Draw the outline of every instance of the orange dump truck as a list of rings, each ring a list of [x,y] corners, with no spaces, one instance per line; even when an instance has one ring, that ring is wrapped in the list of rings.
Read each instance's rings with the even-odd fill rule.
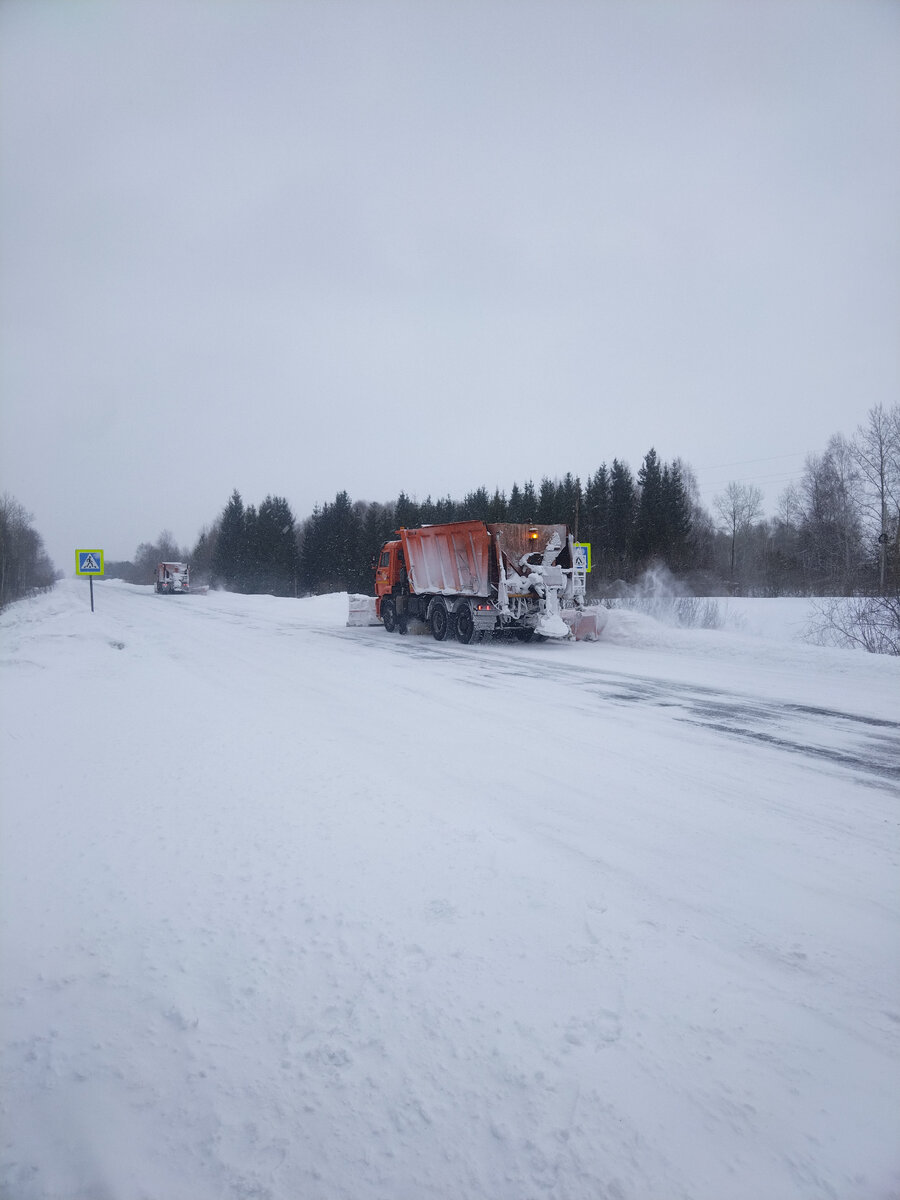
[[[529,641],[532,637],[594,639],[600,634],[605,610],[585,606],[585,570],[566,525],[493,524],[473,520],[398,530],[398,538],[384,544],[378,557],[375,572],[376,613],[387,631],[405,633],[411,618],[426,622],[437,641],[454,636],[462,643],[505,635]]]

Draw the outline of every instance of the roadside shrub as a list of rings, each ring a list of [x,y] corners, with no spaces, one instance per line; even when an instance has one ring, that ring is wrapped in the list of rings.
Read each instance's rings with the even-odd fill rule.
[[[806,639],[820,645],[861,648],[876,654],[900,655],[900,593],[892,595],[829,599],[816,602],[804,635]]]

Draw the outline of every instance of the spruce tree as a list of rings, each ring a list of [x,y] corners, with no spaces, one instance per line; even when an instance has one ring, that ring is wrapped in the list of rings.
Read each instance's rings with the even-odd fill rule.
[[[469,520],[485,520],[490,506],[490,498],[486,488],[482,486],[466,495],[462,502],[460,519]]]
[[[239,491],[235,488],[224,509],[219,522],[219,529],[211,564],[212,582],[230,591],[239,590],[245,575],[246,562],[245,517],[243,502]]]
[[[556,523],[557,517],[557,487],[555,481],[545,476],[541,481],[540,490],[537,502],[536,520],[538,524],[549,524]]]
[[[419,513],[419,506],[407,496],[405,492],[401,491],[396,502],[394,514],[395,528],[413,528],[420,524]]]
[[[609,571],[621,578],[625,578],[632,572],[632,539],[637,500],[634,479],[628,465],[617,459],[613,459],[610,474],[610,483],[608,561]]]
[[[583,515],[579,532],[579,541],[591,543],[593,569],[599,573],[605,573],[609,534],[609,523],[610,485],[608,468],[603,463],[588,481],[585,490],[583,505]]]
[[[523,496],[518,484],[514,482],[510,491],[507,509],[507,520],[514,523],[519,523],[524,522],[527,518],[524,512]]]
[[[534,483],[530,480],[524,484],[522,491],[522,522],[534,522],[537,518],[537,498]]]
[[[673,572],[683,572],[691,567],[692,506],[685,482],[682,463],[676,459],[673,463],[664,467],[662,478],[663,505],[665,528],[665,554],[667,563]]]
[[[256,551],[258,558],[258,576],[254,590],[281,596],[295,595],[296,590],[297,558],[295,520],[288,501],[282,497],[268,495],[258,509],[256,527]]]
[[[243,570],[238,580],[236,590],[248,594],[255,593],[262,590],[260,583],[261,562],[258,541],[258,514],[255,505],[247,505],[244,511],[244,535]]]
[[[496,489],[486,509],[486,520],[491,523],[504,522],[508,519],[508,506],[505,494],[498,489]]]
[[[638,474],[640,492],[633,532],[633,552],[636,561],[645,565],[655,558],[664,554],[666,535],[663,496],[662,469],[655,449],[651,448],[646,454]]]
[[[582,489],[580,479],[568,471],[557,488],[554,509],[557,522],[566,524],[570,531],[575,531],[576,525],[580,525],[582,497]]]

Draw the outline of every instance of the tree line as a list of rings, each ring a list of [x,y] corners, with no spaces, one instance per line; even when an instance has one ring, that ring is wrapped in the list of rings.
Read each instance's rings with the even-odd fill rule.
[[[132,564],[107,564],[107,573],[149,584],[157,561],[171,558],[190,561],[195,579],[231,590],[297,596],[343,591],[371,593],[373,558],[398,528],[475,518],[493,522],[563,523],[592,548],[591,590],[599,597],[620,581],[632,582],[651,566],[661,563],[696,593],[809,594],[821,595],[895,591],[900,587],[900,405],[888,410],[878,405],[850,439],[834,434],[823,453],[808,455],[801,479],[783,491],[775,517],[762,518],[762,493],[751,484],[732,482],[714,500],[712,513],[701,504],[693,470],[679,458],[665,463],[651,447],[636,473],[620,458],[602,464],[583,481],[576,474],[512,484],[509,490],[481,487],[461,497],[417,500],[402,492],[393,501],[353,501],[346,489],[299,521],[284,497],[269,495],[257,505],[247,503],[235,489],[217,518],[202,531],[192,551],[177,547],[168,531],[139,548]]]
[[[402,491],[394,501],[352,501],[346,489],[299,521],[286,498],[269,494],[258,505],[246,504],[235,488],[218,517],[202,530],[193,549],[178,544],[169,530],[138,547],[133,560],[106,563],[106,575],[141,584],[152,583],[159,561],[190,561],[195,580],[236,591],[296,596],[342,591],[371,592],[373,560],[382,544],[400,527],[467,519],[564,524],[592,548],[593,571],[589,583],[594,596],[608,594],[620,580],[630,584],[649,567],[662,564],[698,595],[731,592],[762,595],[875,596],[900,597],[900,405],[877,405],[850,437],[833,434],[822,453],[808,455],[800,479],[783,490],[775,517],[762,518],[762,493],[752,484],[733,481],[714,497],[712,514],[701,503],[693,471],[680,459],[664,463],[651,447],[636,474],[619,458],[603,464],[583,481],[574,474],[511,485],[509,492],[481,487],[462,497],[416,500]],[[14,497],[0,497],[0,608],[49,585],[59,577],[29,514]]]
[[[807,455],[801,478],[782,492],[775,517],[761,520],[762,496],[757,488],[732,483],[715,502],[720,528],[726,532],[730,560],[725,574],[739,591],[761,594],[851,595],[861,593],[887,595],[900,593],[900,404],[887,409],[880,405],[872,408],[851,437],[833,434],[822,453]]]
[[[39,590],[52,586],[58,575],[45,550],[41,536],[32,525],[33,518],[14,497],[5,492],[0,499],[0,609]]]

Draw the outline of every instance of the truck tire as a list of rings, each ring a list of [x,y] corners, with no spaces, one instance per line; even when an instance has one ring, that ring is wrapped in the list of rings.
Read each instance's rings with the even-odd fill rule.
[[[475,631],[474,626],[474,620],[471,607],[467,602],[463,602],[457,610],[456,619],[456,630],[457,640],[463,644],[470,644],[473,640]]]
[[[446,604],[442,597],[433,601],[430,619],[431,632],[435,640],[440,641],[445,640],[448,634],[450,623],[449,615]]]
[[[395,631],[397,624],[395,603],[392,599],[384,598],[381,604],[381,615],[383,624],[386,631],[390,633]]]

